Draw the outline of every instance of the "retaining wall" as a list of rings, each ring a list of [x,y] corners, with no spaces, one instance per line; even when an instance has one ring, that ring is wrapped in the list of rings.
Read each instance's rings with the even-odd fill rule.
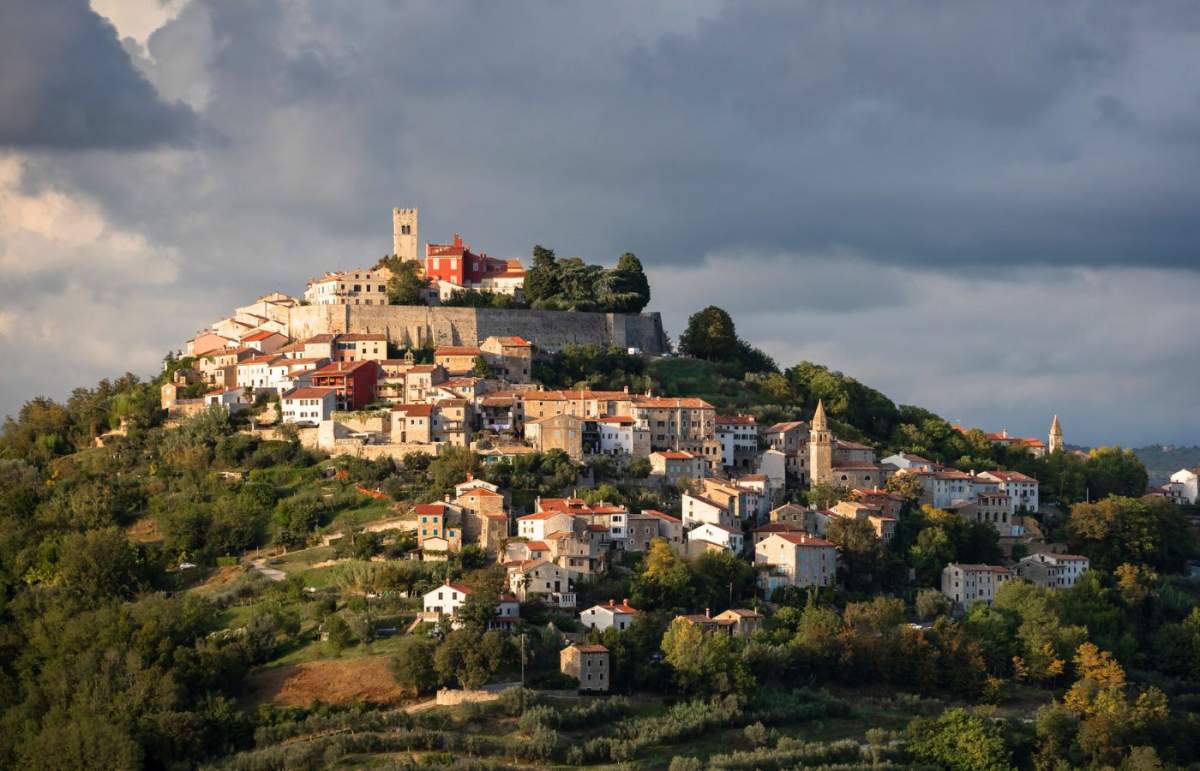
[[[398,306],[314,305],[292,308],[289,317],[289,335],[297,339],[325,333],[384,333],[394,345],[402,347],[433,345],[477,345],[490,336],[519,336],[548,351],[557,351],[569,343],[622,347],[636,347],[649,354],[660,354],[666,351],[666,338],[659,313],[628,315],[624,314],[448,307]]]

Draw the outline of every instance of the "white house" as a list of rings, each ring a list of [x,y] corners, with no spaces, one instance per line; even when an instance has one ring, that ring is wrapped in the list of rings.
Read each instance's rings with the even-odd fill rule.
[[[999,483],[999,491],[1009,495],[1011,515],[1022,509],[1032,512],[1039,511],[1039,485],[1038,480],[1016,471],[1007,471],[997,470],[981,472],[978,476],[986,479],[990,479]]]
[[[599,450],[601,454],[615,456],[643,457],[648,454],[650,445],[648,429],[638,427],[633,417],[620,415],[599,417],[595,418],[599,440]]]
[[[563,607],[575,608],[576,598],[573,588],[574,582],[583,575],[542,558],[537,558],[506,565],[510,590],[519,600],[527,600],[531,596],[543,596],[548,603]]]
[[[1182,469],[1173,473],[1170,478],[1171,483],[1181,485],[1181,497],[1187,504],[1196,505],[1200,500],[1200,467],[1193,469]]]
[[[728,508],[710,499],[689,493],[683,493],[682,498],[682,520],[684,528],[707,523],[729,526],[732,522],[732,518]]]
[[[881,464],[885,464],[893,466],[898,469],[909,471],[920,471],[931,472],[937,469],[938,464],[915,454],[907,453],[898,453],[881,459]]]
[[[700,541],[719,545],[736,554],[740,554],[743,548],[744,538],[741,529],[713,523],[703,523],[687,532],[686,538],[689,543]]]
[[[754,561],[756,566],[769,566],[769,570],[762,573],[760,581],[768,591],[787,585],[801,587],[833,585],[836,578],[837,556],[836,549],[830,541],[797,532],[775,532],[759,541],[755,547]]]
[[[963,608],[968,608],[975,602],[992,603],[999,587],[1005,582],[1013,578],[1012,572],[1003,566],[950,563],[943,570],[941,580],[941,590],[944,595]]]
[[[423,609],[425,614],[432,616],[446,615],[452,618],[456,616],[458,609],[464,605],[471,593],[470,587],[460,584],[453,584],[447,579],[445,583],[427,592],[423,597]]]
[[[603,631],[609,628],[616,628],[619,632],[627,629],[632,623],[637,611],[629,605],[624,598],[619,604],[610,599],[607,605],[596,605],[580,613],[580,621],[586,627]]]
[[[714,438],[721,444],[722,458],[722,465],[728,468],[740,467],[749,468],[750,461],[758,455],[758,443],[759,439],[758,428],[755,418],[749,415],[734,415],[730,416],[715,416]],[[740,459],[743,463],[739,464]]]
[[[559,511],[543,511],[517,518],[518,536],[537,541],[543,540],[551,533],[563,531],[571,532],[573,528],[573,517],[569,514]]]
[[[971,496],[971,476],[963,472],[951,469],[942,471],[928,472],[917,472],[921,479],[923,486],[922,502],[930,504],[936,508],[949,508],[957,502],[969,500]]]
[[[1016,571],[1019,576],[1045,588],[1072,588],[1091,565],[1087,557],[1079,555],[1044,553],[1039,553],[1022,558],[1016,566]]]
[[[329,420],[336,407],[336,388],[298,388],[282,395],[281,400],[282,422],[303,425],[316,426],[322,421]]]

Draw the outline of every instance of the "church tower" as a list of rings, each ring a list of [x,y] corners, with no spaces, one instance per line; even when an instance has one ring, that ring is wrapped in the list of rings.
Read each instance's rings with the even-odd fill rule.
[[[418,261],[424,265],[423,255],[418,254],[418,210],[414,208],[409,209],[393,208],[394,254],[404,261]]]
[[[1065,450],[1062,428],[1058,416],[1054,415],[1049,434],[1048,451],[1051,454]]]
[[[828,427],[823,401],[819,400],[811,424],[808,444],[809,448],[809,461],[810,485],[821,483],[831,483],[833,479],[832,463],[833,447],[833,439]]]

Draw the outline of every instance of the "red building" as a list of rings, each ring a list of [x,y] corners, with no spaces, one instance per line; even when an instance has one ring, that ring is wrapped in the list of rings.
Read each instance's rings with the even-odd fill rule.
[[[372,359],[363,361],[344,361],[331,363],[311,373],[311,386],[317,388],[336,388],[337,409],[342,410],[358,410],[374,401],[379,371],[378,363]]]
[[[469,288],[475,288],[485,284],[487,279],[506,277],[524,276],[520,261],[499,259],[471,252],[469,245],[464,244],[460,235],[455,233],[453,244],[428,244],[425,265],[426,276]]]

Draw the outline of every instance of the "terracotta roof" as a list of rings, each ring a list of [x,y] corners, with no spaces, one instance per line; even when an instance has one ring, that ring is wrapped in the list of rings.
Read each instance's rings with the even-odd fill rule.
[[[703,523],[688,533],[707,527],[712,527],[726,532],[731,534],[742,535],[742,532],[740,528],[735,528],[715,523]]]
[[[582,645],[576,644],[568,647],[573,647],[583,653],[607,653],[608,649],[604,645],[598,644],[590,644]]]
[[[991,572],[1001,574],[1008,574],[1012,572],[1007,567],[982,564],[964,564],[952,563],[947,567],[956,567],[968,572]]]
[[[981,472],[981,476],[987,474],[1006,482],[1010,481],[1019,482],[1037,482],[1037,480],[1022,473],[1015,471],[1001,470]]]
[[[558,515],[567,515],[568,513],[564,511],[553,510],[551,511],[542,511],[522,516],[517,518],[518,521],[538,521],[545,520]]]
[[[776,536],[797,546],[812,547],[833,547],[833,544],[827,540],[803,534],[799,534],[777,533]]]
[[[717,415],[714,422],[718,425],[755,425],[756,421],[754,417],[749,415],[739,415],[727,416]]]
[[[436,348],[434,352],[434,356],[478,356],[482,353],[479,348],[470,346],[442,346]]]
[[[672,516],[660,511],[652,509],[643,509],[640,513],[640,515],[633,515],[636,516],[648,516],[674,523],[678,523],[682,522],[679,518]]]
[[[496,338],[497,342],[503,346],[512,347],[531,347],[531,343],[518,336],[501,336]]]
[[[665,451],[659,451],[652,454],[668,459],[683,460],[690,460],[697,456],[695,456],[690,453],[683,451],[678,451],[669,450]]]
[[[330,333],[322,333],[309,337],[302,342],[305,344],[311,344],[330,343],[334,341],[335,335]]]
[[[610,599],[607,604],[603,604],[592,606],[624,614],[636,614],[638,611],[630,606],[623,600],[622,602],[618,603],[611,599]]]
[[[837,440],[836,443],[839,448],[846,449],[855,449],[868,450],[872,449],[870,446],[863,444],[845,440]]]
[[[283,394],[281,398],[285,400],[294,399],[322,399],[331,394],[336,394],[337,389],[331,388],[307,387],[292,390]]]
[[[453,511],[445,502],[435,502],[434,503],[418,504],[414,506],[415,513],[419,516],[440,516],[445,514],[447,510]]]
[[[532,541],[526,543],[527,548],[534,551],[548,551],[549,549],[548,545],[543,541]]]
[[[702,399],[691,397],[657,397],[635,396],[631,399],[637,407],[656,409],[671,408],[716,409],[713,405]]]
[[[775,433],[780,433],[797,428],[807,427],[807,423],[803,421],[792,421],[786,422],[777,423],[766,429],[764,433],[768,434]]]
[[[804,529],[799,524],[792,522],[771,522],[758,527],[753,530],[754,533],[772,533],[795,532],[804,532]]]
[[[503,497],[500,493],[481,487],[476,488],[472,488],[460,494],[460,497],[466,497],[472,495],[476,495],[482,497]]]
[[[333,362],[313,372],[314,375],[329,375],[350,373],[367,366],[376,366],[375,362],[371,360],[364,360],[352,362],[347,361]]]
[[[284,336],[279,333],[265,330],[260,330],[247,335],[246,335],[241,338],[241,342],[253,342],[265,340],[274,336]]]
[[[430,417],[435,406],[426,404],[415,404],[413,405],[393,405],[391,409],[394,412],[401,412],[410,417]]]
[[[743,618],[762,618],[762,614],[750,609],[740,608],[734,608],[732,609],[728,609],[719,615],[723,615],[726,613],[732,613]]]

